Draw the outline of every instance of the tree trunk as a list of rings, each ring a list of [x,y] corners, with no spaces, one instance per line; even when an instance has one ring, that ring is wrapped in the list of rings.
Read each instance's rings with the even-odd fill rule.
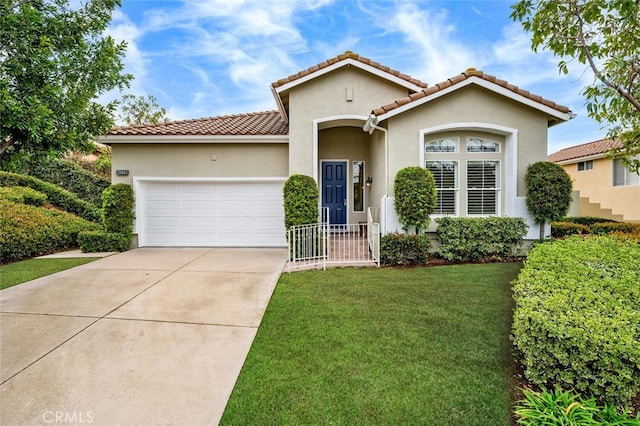
[[[540,232],[539,237],[540,241],[543,241],[544,239],[544,234],[545,222],[544,222],[540,224]]]

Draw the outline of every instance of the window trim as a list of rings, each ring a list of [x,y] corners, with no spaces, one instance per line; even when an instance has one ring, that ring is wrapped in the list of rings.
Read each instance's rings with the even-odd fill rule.
[[[500,216],[501,209],[502,171],[502,161],[499,159],[487,159],[483,158],[481,159],[466,159],[465,176],[466,181],[465,184],[466,208],[465,217],[483,217]],[[469,188],[469,178],[468,167],[470,162],[493,162],[497,163],[497,171],[498,175],[496,181],[498,185],[497,187],[489,188]],[[496,192],[495,213],[484,214],[486,213],[478,214],[469,213],[469,193],[474,190],[493,190]]]

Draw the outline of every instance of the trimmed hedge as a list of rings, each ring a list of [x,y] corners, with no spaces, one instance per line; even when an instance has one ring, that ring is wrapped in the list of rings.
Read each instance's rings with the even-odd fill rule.
[[[613,404],[617,407],[628,407],[632,398],[640,393],[640,290],[640,245],[633,241],[608,236],[572,237],[540,245],[532,249],[513,289],[515,304],[512,333],[514,344],[518,351],[528,380],[539,386],[559,386],[577,391],[584,396],[593,395],[599,403]]]
[[[96,207],[100,208],[102,204],[101,194],[111,183],[109,179],[97,175],[85,169],[79,165],[69,160],[58,158],[46,158],[36,162],[30,166],[29,174],[40,179],[57,185],[73,193],[83,200],[91,203]]]
[[[583,216],[574,216],[572,217],[566,217],[561,220],[561,222],[569,222],[589,226],[598,223],[613,222],[617,222],[612,220],[604,218],[599,217]]]
[[[382,237],[380,241],[380,260],[382,265],[389,266],[400,266],[427,265],[431,243],[426,235],[410,235],[398,233],[390,233]]]
[[[134,208],[135,200],[132,186],[124,183],[118,183],[110,186],[102,192],[104,223],[104,227],[107,232],[123,234],[130,242],[132,236],[134,219],[135,219]]]
[[[68,213],[49,210],[39,207],[11,202],[6,200],[0,200],[0,262],[5,263],[69,248],[76,247],[78,234],[82,231],[99,229],[99,225]]]
[[[318,208],[319,192],[318,187],[315,181],[312,177],[298,174],[294,174],[288,178],[283,187],[284,208],[285,220],[285,227],[287,230],[294,226],[318,223]]]
[[[611,233],[616,232],[629,233],[633,233],[638,230],[640,230],[640,224],[627,223],[623,222],[605,222],[603,223],[596,223],[591,226],[591,233],[598,235],[602,235]]]
[[[66,211],[74,214],[92,222],[100,222],[102,218],[101,210],[92,204],[80,199],[72,193],[56,185],[44,181],[35,177],[8,172],[0,171],[0,186],[5,187],[22,186],[29,187],[45,194],[50,202],[55,205]]]
[[[130,246],[130,240],[127,235],[99,230],[92,231],[83,231],[78,236],[78,241],[81,251],[85,253],[108,252],[118,251],[120,252],[128,250]]]
[[[589,234],[591,230],[589,226],[577,223],[569,222],[551,222],[551,235],[555,238],[560,238],[565,237],[571,235],[578,235]]]
[[[523,239],[528,231],[528,226],[523,218],[500,217],[465,218],[451,217],[445,217],[436,219],[438,225],[437,232],[439,243],[438,253],[442,258],[452,261],[461,261],[478,260],[488,256],[512,256],[517,254],[523,243]]]
[[[43,207],[47,200],[47,195],[28,187],[16,186],[14,187],[0,187],[0,199],[11,201],[17,203]]]

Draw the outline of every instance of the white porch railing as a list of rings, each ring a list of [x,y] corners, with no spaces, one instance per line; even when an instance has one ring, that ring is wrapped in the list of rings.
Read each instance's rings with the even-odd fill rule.
[[[370,209],[368,213],[368,221],[364,223],[331,225],[328,219],[328,209],[323,209],[320,223],[292,227],[287,233],[289,253],[288,271],[318,268],[326,269],[327,265],[357,265],[366,264],[380,266],[380,261],[380,224],[373,221],[374,213]]]

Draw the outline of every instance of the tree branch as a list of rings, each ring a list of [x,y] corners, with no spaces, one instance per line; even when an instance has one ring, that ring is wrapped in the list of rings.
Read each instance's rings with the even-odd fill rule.
[[[13,146],[14,141],[13,137],[10,135],[6,137],[0,146],[0,155],[6,151],[12,144]]]
[[[631,93],[619,85],[617,85],[607,79],[597,66],[590,50],[589,50],[584,32],[584,21],[581,16],[576,2],[572,1],[570,4],[571,13],[575,16],[578,22],[579,40],[580,47],[586,57],[588,62],[596,77],[604,84],[619,93],[621,96],[632,104],[634,108],[640,112],[640,101],[634,97]]]

